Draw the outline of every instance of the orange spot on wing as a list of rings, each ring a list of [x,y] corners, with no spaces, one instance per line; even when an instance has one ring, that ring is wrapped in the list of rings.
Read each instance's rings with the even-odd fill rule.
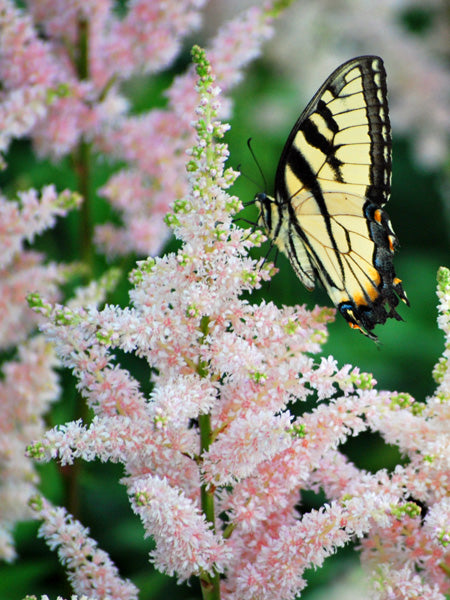
[[[356,306],[367,305],[366,299],[362,293],[357,293],[352,295],[352,298]]]
[[[352,298],[356,306],[367,306],[368,302],[367,297],[373,302],[378,298],[379,292],[376,286],[368,285],[364,288],[363,292],[359,292],[352,295]]]
[[[382,213],[380,209],[377,209],[374,213],[374,219],[379,223],[381,222],[382,218]]]
[[[368,274],[371,279],[375,285],[375,286],[379,286],[379,285],[381,282],[381,277],[379,273],[375,268],[372,268],[368,270]]]
[[[366,292],[372,302],[376,300],[376,299],[379,295],[379,293],[378,289],[374,287],[371,287],[366,289]]]

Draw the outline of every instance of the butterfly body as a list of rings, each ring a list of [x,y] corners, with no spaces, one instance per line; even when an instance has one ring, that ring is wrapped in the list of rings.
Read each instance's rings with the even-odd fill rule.
[[[383,205],[389,200],[391,171],[391,139],[386,92],[385,72],[381,59],[373,55],[353,59],[340,66],[324,83],[294,125],[283,150],[276,173],[274,198],[261,192],[254,199],[260,210],[259,223],[279,249],[285,253],[302,283],[311,291],[319,280],[340,312],[350,325],[373,339],[377,339],[372,330],[376,324],[385,322],[387,318],[402,319],[395,309],[400,299],[409,302],[394,269],[393,257],[398,241]]]

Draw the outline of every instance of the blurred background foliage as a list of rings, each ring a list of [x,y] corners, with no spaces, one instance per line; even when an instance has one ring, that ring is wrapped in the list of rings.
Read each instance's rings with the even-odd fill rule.
[[[449,265],[449,225],[443,197],[448,181],[448,159],[444,169],[422,168],[414,158],[411,139],[393,127],[393,180],[391,200],[387,208],[401,245],[395,263],[412,305],[399,307],[405,322],[391,320],[376,330],[380,340],[379,346],[350,328],[340,316],[329,326],[329,339],[323,350],[324,356],[333,355],[340,365],[349,363],[374,374],[380,389],[405,391],[421,402],[435,389],[431,372],[443,349],[443,338],[436,324],[436,272],[440,265]],[[263,56],[253,64],[232,96],[234,105],[231,129],[226,137],[230,150],[230,165],[243,171],[232,191],[247,203],[265,186],[247,146],[249,136],[271,193],[278,159],[287,136],[298,115],[316,90],[299,87],[276,62]],[[118,465],[79,463],[74,468],[79,470],[76,489],[69,492],[78,499],[75,504],[77,515],[119,567],[122,576],[131,578],[141,590],[140,599],[199,599],[201,594],[196,581],[180,587],[170,578],[152,570],[148,562],[151,540],[144,540],[139,519],[131,513],[124,489],[118,482],[122,474]],[[17,528],[18,561],[11,566],[0,565],[0,600],[18,600],[28,593],[70,596],[72,592],[66,581],[64,570],[42,540],[36,539],[37,524],[25,523]],[[33,186],[37,188],[52,182],[60,189],[67,187],[76,188],[75,176],[68,159],[57,163],[36,159],[28,140],[13,143],[7,158],[8,168],[0,174],[0,188],[7,194]],[[323,569],[309,573],[309,586],[301,597],[310,600],[360,599],[362,592],[357,555],[347,548],[326,561]],[[284,256],[278,255],[276,264],[280,272],[251,298],[251,302],[272,301],[279,304],[331,305],[328,296],[320,288],[309,294],[300,283]],[[189,47],[197,38],[186,42],[186,49],[171,71],[155,77],[130,80],[125,89],[136,113],[165,105],[164,91],[177,73],[183,72],[189,62]],[[377,434],[368,434],[348,441],[343,449],[357,465],[372,471],[382,468],[393,469],[402,458],[395,447],[387,446]],[[50,260],[70,262],[79,258],[79,215],[72,214],[36,241],[35,246],[46,253]],[[60,372],[65,394],[48,419],[49,427],[73,419],[78,410],[74,379],[70,373]],[[66,504],[65,470],[53,463],[40,467],[43,492],[56,503]],[[137,358],[116,354],[140,381],[145,392],[150,390],[148,365]],[[125,277],[109,301],[123,305],[128,302],[127,272],[140,257],[133,256],[121,263]],[[105,182],[117,166],[96,157],[92,185],[96,190]],[[94,211],[95,223],[118,218],[104,199],[99,198]],[[427,26],[429,15],[425,8],[409,15],[407,25],[418,31]],[[326,499],[306,491],[302,496],[301,512],[320,505]],[[248,207],[241,214],[246,220],[257,221],[256,207]],[[107,265],[103,257],[97,256],[96,270],[99,275]],[[269,247],[266,243],[254,256],[266,256]],[[274,46],[283,32],[275,23]],[[322,71],[316,75],[319,85],[330,73]],[[166,246],[165,253],[175,249],[178,243],[174,239]],[[383,47],[376,52],[383,56]]]

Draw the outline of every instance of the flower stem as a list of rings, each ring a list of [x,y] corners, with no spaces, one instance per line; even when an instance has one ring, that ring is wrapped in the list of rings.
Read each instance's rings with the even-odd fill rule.
[[[211,523],[213,528],[215,528],[214,499],[214,493],[211,487],[207,488],[206,484],[202,484],[201,489],[201,501],[202,509],[207,520]],[[199,416],[200,438],[200,455],[209,448],[211,441],[211,418],[209,414]]]
[[[220,576],[215,570],[213,576],[206,574],[200,576],[200,580],[203,600],[220,600]],[[207,520],[215,531],[215,518],[214,491],[214,487],[201,484],[201,506]],[[200,441],[200,456],[202,456],[203,452],[208,450],[211,443],[212,432],[211,427],[211,418],[209,414],[199,415]]]
[[[82,259],[88,273],[92,276],[93,260],[94,256],[93,247],[92,200],[90,190],[91,160],[91,145],[81,135],[77,146],[72,153],[72,162],[77,178],[78,191],[83,199],[80,209],[79,236]],[[89,24],[85,18],[81,17],[78,20],[78,42],[74,58],[75,66],[80,80],[87,80],[89,76]],[[77,460],[72,466],[64,468],[64,478],[67,501],[66,505],[72,514],[76,516],[79,514],[79,482],[81,471],[81,463]],[[78,394],[77,413],[76,418],[80,417],[87,423],[89,411],[82,397]]]
[[[92,243],[93,231],[91,208],[90,181],[90,171],[91,151],[90,144],[81,138],[74,156],[74,162],[78,180],[78,190],[84,199],[81,206],[80,238],[83,261],[88,268],[92,268],[93,254],[93,247]]]
[[[78,176],[78,188],[84,200],[81,206],[81,227],[80,235],[82,254],[83,260],[88,267],[92,269],[93,255],[93,246],[92,241],[93,237],[92,210],[92,200],[90,192],[91,157],[91,144],[86,141],[84,137],[81,137],[76,151],[74,155],[75,168]],[[86,18],[80,16],[78,23],[78,44],[76,58],[76,66],[78,75],[81,81],[89,79],[89,24]]]

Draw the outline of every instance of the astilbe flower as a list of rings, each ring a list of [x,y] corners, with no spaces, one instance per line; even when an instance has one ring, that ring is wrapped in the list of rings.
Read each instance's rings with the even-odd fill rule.
[[[39,535],[44,538],[51,549],[57,550],[60,561],[67,568],[69,580],[76,594],[85,594],[94,599],[107,598],[111,600],[137,600],[138,590],[131,582],[120,578],[116,567],[106,553],[97,547],[97,543],[89,535],[89,531],[67,513],[65,509],[58,507],[54,507],[46,500],[39,496],[31,499],[30,504],[36,515],[43,521],[39,530]]]
[[[35,189],[19,194],[19,200],[15,202],[0,196],[0,350],[11,350],[17,345],[14,357],[2,364],[0,387],[0,559],[9,560],[15,558],[12,530],[16,522],[29,518],[31,513],[27,504],[31,495],[35,493],[39,480],[32,461],[24,456],[26,446],[34,439],[42,435],[45,427],[43,417],[52,402],[56,401],[60,391],[55,369],[58,363],[52,347],[42,336],[28,337],[37,328],[38,316],[26,305],[25,296],[32,291],[44,291],[55,300],[59,297],[59,284],[65,281],[70,269],[52,264],[44,264],[41,254],[25,249],[26,242],[31,242],[35,236],[53,225],[57,216],[62,216],[79,204],[80,197],[69,192],[57,194],[53,186],[43,188],[40,197]]]
[[[81,198],[75,193],[67,191],[58,194],[53,186],[45,186],[39,198],[38,192],[32,189],[18,194],[18,200],[12,200],[0,195],[0,349],[7,349],[25,340],[29,333],[36,327],[37,319],[25,302],[26,295],[32,291],[45,291],[49,298],[58,299],[58,287],[65,279],[65,269],[53,263],[43,264],[43,255],[34,251],[25,249],[26,243],[32,242],[36,235],[54,226],[57,217],[66,215],[69,210],[79,205]]]
[[[120,17],[111,0],[79,1],[28,0],[27,12],[21,11],[12,0],[0,0],[0,152],[6,152],[12,140],[26,136],[31,138],[38,154],[56,159],[69,155],[74,159],[78,173],[87,173],[92,149],[119,161],[122,166],[99,191],[122,217],[122,226],[106,223],[96,228],[96,240],[99,249],[112,257],[133,252],[146,256],[159,253],[171,232],[162,221],[174,198],[185,195],[187,188],[184,160],[185,151],[193,144],[191,124],[196,100],[192,70],[177,78],[166,92],[168,107],[155,109],[137,116],[130,115],[128,102],[120,90],[120,84],[134,75],[157,74],[172,64],[181,51],[183,39],[200,25],[204,0],[170,0],[162,3],[137,0],[128,3]],[[240,80],[242,69],[259,53],[261,44],[273,34],[269,23],[289,0],[273,0],[263,8],[253,8],[237,16],[221,30],[211,44],[211,56],[221,87],[227,91]],[[84,185],[85,206],[93,200],[88,198],[89,186]]]
[[[6,362],[2,365],[2,379],[0,386],[0,559],[12,561],[16,556],[12,534],[15,524],[20,521],[31,518],[31,512],[28,506],[29,499],[36,491],[39,481],[33,462],[25,456],[25,448],[34,439],[41,436],[45,430],[43,416],[48,410],[50,403],[58,399],[60,388],[54,369],[58,362],[51,346],[42,336],[38,336],[19,346],[17,359]]]
[[[304,570],[322,564],[325,558],[355,538],[361,540],[363,561],[374,574],[377,584],[374,598],[408,598],[401,590],[419,590],[441,600],[448,589],[448,501],[448,422],[447,355],[439,370],[441,385],[437,396],[422,405],[405,394],[375,391],[373,378],[347,365],[340,369],[333,358],[313,359],[324,341],[331,311],[298,307],[277,308],[271,302],[254,305],[240,298],[243,291],[251,292],[273,273],[269,264],[258,264],[248,256],[248,249],[263,240],[259,232],[243,232],[230,218],[242,205],[226,192],[237,174],[225,166],[227,148],[220,140],[226,128],[218,120],[220,92],[204,54],[197,48],[193,51],[199,77],[195,140],[187,164],[189,192],[176,202],[166,220],[182,243],[178,252],[142,261],[132,273],[131,307],[107,306],[103,309],[57,306],[34,296],[31,304],[47,318],[41,328],[54,344],[62,362],[77,374],[80,389],[96,416],[90,425],[74,421],[51,431],[30,448],[30,454],[44,461],[56,457],[68,465],[77,457],[122,462],[132,506],[157,544],[150,557],[158,569],[184,580],[197,574],[206,589],[221,587],[222,599],[291,599],[305,586]],[[410,460],[390,474],[383,470],[370,474],[350,463],[338,448],[348,438],[368,429],[379,432],[390,443],[396,443]],[[137,354],[152,367],[154,387],[149,399],[140,391],[138,382],[114,361],[113,348]],[[330,503],[298,517],[299,489],[324,489]],[[308,399],[316,392],[318,405],[298,418],[290,414],[290,404]],[[450,296],[441,276],[441,325],[449,336],[448,305]],[[421,520],[415,500],[426,504],[429,512]]]
[[[129,170],[125,170],[105,188],[116,188],[124,201],[125,223],[120,235],[132,243],[111,245],[115,253],[132,250],[148,252],[160,250],[170,231],[162,221],[170,202],[186,190],[184,153],[192,138],[190,123],[195,102],[192,74],[187,75],[185,88],[190,90],[189,98],[174,92],[167,118],[161,111],[154,111],[136,156],[129,154],[135,119],[127,117],[128,104],[118,87],[126,78],[139,73],[157,73],[171,64],[182,48],[183,38],[199,25],[203,0],[150,3],[138,0],[128,3],[123,17],[119,17],[113,2],[58,2],[39,0],[26,2],[26,9],[19,8],[13,0],[0,0],[0,165],[6,167],[7,152],[13,139],[30,138],[38,155],[59,159],[69,154],[78,173],[86,207],[90,202],[88,185],[83,185],[82,174],[89,171],[90,146],[130,161],[135,185],[127,177]],[[39,314],[31,312],[24,299],[29,292],[42,292],[50,302],[60,299],[59,285],[67,280],[74,268],[45,262],[43,254],[25,248],[37,234],[54,225],[55,217],[63,215],[82,198],[69,192],[58,194],[52,185],[39,192],[32,189],[18,193],[18,201],[0,196],[0,349],[16,353],[14,360],[3,365],[2,400],[3,422],[0,479],[2,506],[0,510],[0,555],[8,560],[14,557],[11,533],[14,523],[30,514],[26,502],[39,481],[30,462],[23,457],[23,448],[33,438],[38,438],[42,430],[41,417],[58,395],[54,372],[57,362],[47,343],[27,340],[39,321]],[[101,409],[107,412],[137,415],[144,404],[137,383],[113,363],[106,350],[98,362],[88,352],[79,370],[81,391],[91,390],[91,398],[104,400]],[[230,84],[239,80],[239,71],[258,51],[259,46],[270,34],[265,25],[271,18],[270,8],[256,11],[253,25],[249,15],[243,28],[229,27],[226,39],[227,78]],[[108,286],[103,279],[95,289],[83,288],[69,306],[95,306]],[[153,160],[146,163],[147,172],[140,169],[150,144],[155,150]],[[48,389],[38,384],[33,397],[29,386],[40,379],[48,382]],[[157,149],[162,145],[168,151],[159,162]],[[110,368],[110,378],[103,381],[102,368]],[[174,130],[174,125],[183,115],[183,126]],[[7,375],[8,370],[19,378],[16,382]],[[113,139],[113,146],[108,150],[107,138]],[[125,151],[117,154],[116,142]],[[194,469],[189,465],[187,472],[193,476]],[[220,63],[221,47],[216,52]],[[31,396],[36,402],[29,406]]]
[[[403,467],[398,466],[391,477],[403,485],[410,500],[403,506],[392,507],[390,527],[374,528],[362,543],[362,559],[372,571],[376,584],[375,598],[385,600],[392,598],[426,598],[441,600],[450,592],[450,434],[448,425],[450,417],[450,270],[441,267],[438,274],[439,317],[437,322],[445,335],[445,351],[434,371],[434,377],[438,385],[435,394],[424,404],[415,403],[406,396],[393,397],[389,415],[386,410],[374,410],[372,421],[385,435],[387,442],[396,444],[409,459],[409,463]]]
[[[276,431],[276,436],[261,440],[261,450],[249,463],[248,468],[274,455],[288,440],[289,417],[278,418],[274,413],[288,401],[290,389],[296,386],[297,359],[295,350],[317,351],[326,337],[324,326],[329,311],[314,311],[314,315],[301,308],[280,310],[271,305],[253,307],[237,297],[244,289],[250,290],[269,274],[268,264],[255,271],[255,262],[246,256],[246,249],[262,238],[258,233],[249,235],[232,225],[229,210],[239,208],[238,201],[224,192],[236,175],[223,167],[227,153],[225,145],[214,143],[214,136],[222,136],[225,128],[216,121],[218,91],[208,70],[204,66],[197,130],[198,140],[188,164],[191,183],[191,193],[176,203],[174,211],[168,220],[184,243],[179,252],[160,259],[143,261],[134,272],[133,308],[123,310],[109,306],[102,310],[52,306],[35,298],[33,304],[50,319],[43,327],[49,339],[55,342],[62,361],[78,375],[80,388],[97,416],[88,428],[77,422],[53,430],[33,451],[43,457],[57,455],[67,464],[77,455],[89,459],[99,457],[123,462],[130,478],[128,483],[134,506],[158,543],[153,558],[158,567],[183,579],[195,574],[225,570],[230,554],[225,542],[200,512],[199,495],[202,473],[194,459],[199,453],[199,432],[188,425],[192,418],[203,419],[209,414],[217,432],[228,424],[231,428],[229,447],[242,446],[242,424],[256,441],[255,425],[251,430],[251,419],[262,410],[261,426],[265,432]],[[127,372],[114,365],[109,350],[111,346],[134,351],[159,370],[150,402],[142,395],[137,384]],[[255,403],[253,398],[265,376],[275,378],[277,369],[282,369],[287,377],[284,387]],[[218,470],[221,478],[230,477],[230,460],[221,465],[204,448],[204,472]],[[254,442],[241,451],[247,462],[253,454]],[[270,338],[279,341],[279,349],[273,356],[269,344]],[[239,358],[242,349],[247,353],[244,365]],[[311,366],[311,361],[300,355],[300,362]],[[254,339],[254,331],[260,331],[261,343]],[[164,511],[164,518],[155,516],[155,510]],[[236,463],[234,478],[243,468]],[[178,518],[182,507],[183,519]]]

